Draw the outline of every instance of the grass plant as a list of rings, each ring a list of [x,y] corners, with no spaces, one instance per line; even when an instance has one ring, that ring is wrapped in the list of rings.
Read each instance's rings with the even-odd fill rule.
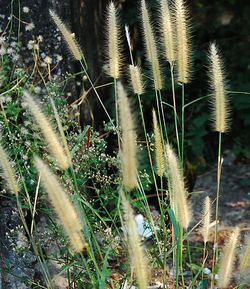
[[[115,122],[111,117],[95,85],[96,79],[90,79],[87,60],[76,38],[54,11],[48,12],[62,36],[72,56],[72,61],[80,62],[81,70],[77,74],[65,76],[64,80],[58,80],[54,73],[59,63],[55,64],[51,59],[41,59],[39,51],[40,38],[30,43],[33,59],[30,69],[18,68],[15,61],[4,52],[6,34],[1,36],[0,121],[1,128],[0,165],[4,181],[1,197],[16,200],[18,212],[32,250],[42,270],[43,276],[38,280],[25,280],[27,287],[53,289],[56,285],[48,265],[51,260],[56,261],[60,268],[60,274],[66,273],[67,288],[99,288],[122,289],[133,288],[146,289],[158,282],[160,288],[234,288],[243,289],[250,276],[244,275],[249,265],[249,239],[240,266],[240,275],[237,285],[232,277],[241,229],[236,227],[224,246],[219,243],[219,207],[222,166],[222,134],[229,131],[229,111],[228,94],[221,57],[216,44],[212,43],[209,48],[209,74],[211,94],[186,102],[186,86],[191,80],[191,54],[190,21],[185,1],[177,0],[171,2],[164,0],[157,2],[159,19],[158,30],[150,19],[150,9],[147,1],[141,0],[140,13],[147,68],[134,60],[133,44],[127,26],[125,27],[130,63],[126,63],[122,56],[124,50],[119,23],[117,8],[112,1],[107,8],[107,77],[111,77],[115,96]],[[214,130],[218,133],[217,189],[215,193],[215,236],[213,241],[210,236],[213,213],[212,199],[204,196],[204,208],[200,221],[192,218],[192,199],[185,183],[185,109],[210,98],[212,103],[211,116]],[[105,112],[105,133],[101,135],[89,125],[84,126],[79,121],[80,105],[84,105],[83,99],[70,105],[64,97],[66,84],[78,75],[85,77]],[[46,255],[42,241],[37,234],[39,223],[38,215],[45,216],[50,225],[47,229],[52,236],[53,242],[58,249],[58,254]],[[152,106],[152,124],[146,122],[144,102],[153,82],[156,110]],[[105,137],[116,133],[118,137],[118,147],[111,147],[112,154],[106,153],[109,145]],[[196,245],[190,244],[190,236],[201,226],[202,241]],[[167,61],[170,79],[161,71],[161,59]],[[151,191],[158,207],[154,211],[150,204]],[[8,29],[12,32],[14,18],[10,17],[5,33]],[[123,74],[126,70],[131,83],[123,82]],[[19,14],[18,42],[21,48],[20,32],[21,18]],[[172,109],[174,113],[172,123],[166,116]],[[138,97],[138,106],[131,100],[134,95]],[[139,111],[140,121],[136,121],[136,107]],[[172,97],[162,100],[165,91]],[[231,91],[232,95],[250,93]],[[174,133],[170,135],[168,129],[171,125]],[[171,83],[171,88],[162,84]],[[142,130],[144,139],[139,139]],[[28,213],[31,217],[30,223],[27,217]],[[148,77],[151,83],[144,82]],[[178,84],[181,90],[176,90]],[[141,169],[146,164],[147,169]]]

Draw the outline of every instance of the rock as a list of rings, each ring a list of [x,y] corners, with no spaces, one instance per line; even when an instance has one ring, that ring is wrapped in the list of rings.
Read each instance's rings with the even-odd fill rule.
[[[236,281],[236,284],[242,281],[242,276],[239,272],[239,266],[242,255],[242,246],[245,236],[245,231],[249,231],[250,205],[250,197],[248,193],[250,188],[249,178],[250,174],[250,165],[239,164],[235,164],[231,161],[232,157],[231,156],[229,162],[223,163],[221,179],[219,206],[219,230],[218,237],[220,250],[233,230],[236,225],[241,228],[241,236],[239,240],[237,251],[237,261],[235,262],[236,266],[232,274],[232,278]],[[206,196],[210,197],[213,203],[212,222],[215,218],[215,205],[217,181],[216,180],[217,170],[214,166],[212,170],[198,177],[194,189],[191,199],[193,207],[193,226],[201,220],[203,201]],[[190,241],[196,243],[203,240],[201,234],[196,229],[190,236]],[[210,242],[214,242],[215,238],[215,228],[213,227],[209,236]],[[199,231],[200,226],[198,228]]]
[[[1,283],[0,288],[17,289],[25,289],[31,288],[27,285],[29,280],[33,280],[35,272],[33,266],[34,262],[36,262],[36,258],[31,249],[30,250],[30,245],[25,233],[24,229],[20,220],[15,201],[11,200],[6,200],[1,203],[0,216],[0,233],[1,237],[0,242],[0,251],[1,261],[0,265],[1,277],[0,276]]]
[[[229,226],[236,226],[240,225],[241,229],[249,226],[250,210],[250,197],[248,193],[250,189],[249,177],[250,175],[250,165],[238,164],[234,164],[229,161],[230,165],[223,164],[222,170],[220,191],[219,208],[219,215],[220,225]],[[212,170],[202,175],[198,176],[192,193],[191,202],[192,203],[194,216],[193,223],[194,224],[201,220],[203,201],[206,196],[210,197],[212,202],[215,201],[217,181],[216,182],[217,170],[215,166]]]

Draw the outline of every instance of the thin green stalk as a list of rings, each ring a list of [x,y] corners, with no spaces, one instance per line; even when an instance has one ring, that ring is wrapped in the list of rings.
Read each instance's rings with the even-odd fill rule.
[[[93,277],[93,275],[92,277],[93,273],[89,266],[89,265],[84,256],[81,252],[80,254],[82,262],[83,260],[84,266],[85,268],[88,274],[88,275],[90,278],[92,285],[94,286],[96,285],[96,281]]]
[[[201,281],[202,279],[202,283],[203,285],[204,277],[204,271],[206,259],[206,243],[204,242],[203,252],[202,265],[202,277]]]
[[[103,209],[107,215],[112,224],[113,225],[109,225],[108,226],[96,210],[93,208],[98,215],[98,216],[102,221],[102,222],[106,228],[107,229],[112,229],[112,227],[113,226],[115,229],[118,234],[119,234],[119,230],[116,223],[116,219],[117,215],[116,214],[113,216],[111,215],[109,210],[105,207],[104,203],[100,195],[99,189],[95,188],[96,192],[98,196],[98,198]]]
[[[83,61],[79,61],[86,76],[89,82],[101,105],[109,120],[117,134],[119,135],[119,132],[110,116],[104,104],[101,99],[101,98],[94,85],[88,73],[87,72],[87,71],[82,62]]]
[[[172,222],[171,226],[171,230],[172,246],[172,255],[173,265],[174,273],[175,275],[177,268],[176,270],[177,266],[176,268],[177,264],[176,262],[177,260],[177,245],[175,240],[176,240],[175,232],[174,230],[174,226]]]
[[[7,95],[12,91],[18,87],[21,82],[26,78],[24,77],[22,78],[19,80],[18,80],[16,84],[8,90],[5,91],[0,94],[0,96],[4,96],[6,94]]]
[[[159,119],[160,132],[161,132],[162,141],[164,140],[163,136],[162,123],[160,109],[160,103],[158,93],[158,92],[155,88],[155,94],[157,107],[157,111]]]
[[[36,242],[31,234],[23,212],[21,203],[19,199],[19,195],[16,195],[17,206],[19,215],[25,230],[30,241],[35,254],[38,259],[42,269],[46,282],[47,286],[48,284],[48,289],[53,289],[54,287],[52,283],[50,275],[46,266],[46,262],[42,251],[38,246],[39,243]],[[19,163],[17,161],[18,171],[21,177],[22,182],[27,198],[29,202],[29,208],[32,215],[32,206],[30,200],[29,195],[22,173]],[[1,101],[0,104],[7,128],[9,135],[12,135],[9,125],[9,124],[5,111],[5,110],[3,105]],[[11,144],[13,140],[11,138]]]
[[[194,263],[192,261],[192,259],[191,252],[189,239],[187,237],[187,251],[189,263],[190,264]],[[192,281],[194,277],[193,275],[193,271],[191,269],[191,277]],[[192,289],[192,286],[191,287]]]
[[[147,199],[147,195],[146,197],[145,192],[142,184],[138,175],[138,181],[139,185],[138,189],[140,193],[143,197],[143,198],[145,205],[143,206],[150,222],[152,225],[152,226],[156,240],[156,243],[158,247],[160,256],[162,256],[162,252],[160,244],[160,242],[154,222],[150,209]]]
[[[184,83],[181,84],[182,90],[182,108],[181,125],[182,132],[181,135],[181,156],[182,168],[184,165],[184,147],[185,131],[185,114],[184,116],[185,112],[185,88]]]
[[[151,158],[151,162],[150,164],[153,174],[153,176],[155,184],[156,192],[159,205],[160,209],[161,214],[162,212],[162,207],[161,200],[159,194],[159,192],[155,176],[154,171],[154,169],[152,160]],[[160,131],[161,133],[162,143],[164,143],[163,139],[162,128],[161,118],[160,111],[159,100],[157,90],[155,90],[156,101],[157,103],[157,107],[159,119]],[[145,130],[146,132],[146,127]],[[149,151],[150,153],[150,150]]]
[[[216,214],[215,218],[216,222],[216,228],[215,226],[216,232],[216,241],[215,239],[216,245],[216,253],[215,264],[217,264],[218,260],[218,229],[219,215],[218,217],[219,209],[219,204],[220,186],[221,175],[222,163],[221,155],[222,145],[222,134],[223,133],[219,132],[219,136],[218,153],[217,171],[217,182],[216,199]]]
[[[162,96],[161,91],[158,91],[159,95],[160,105],[162,117],[164,129],[165,135],[167,141],[168,143],[168,137],[167,128],[166,124],[164,111],[163,106]]]
[[[81,215],[84,225],[84,227],[87,226],[88,231],[87,233],[85,229],[84,232],[87,236],[88,242],[86,249],[88,255],[92,261],[95,267],[97,273],[101,276],[101,272],[93,252],[94,252],[91,241],[90,237],[91,235],[94,242],[95,242],[95,246],[101,259],[102,259],[102,254],[99,246],[97,242],[93,231],[86,214],[81,202],[79,200],[80,196],[79,189],[77,181],[73,167],[72,168],[72,164],[70,167],[69,176],[70,174],[73,179],[73,183],[74,183],[76,193],[78,197],[77,200],[77,204],[78,206],[81,211]],[[83,260],[85,264],[85,259],[83,259]],[[85,266],[86,268],[86,263]]]
[[[32,236],[34,228],[35,224],[35,220],[36,208],[37,205],[38,195],[40,184],[41,177],[39,173],[39,175],[38,182],[36,187],[35,196],[34,203],[32,211],[32,219],[30,233]]]
[[[226,91],[227,93],[232,94],[237,94],[250,95],[250,92],[234,91]]]
[[[17,202],[17,206],[19,214],[21,220],[28,237],[33,249],[36,256],[37,257],[41,267],[46,281],[45,280],[47,287],[48,285],[48,289],[54,289],[54,286],[50,275],[48,270],[47,263],[45,260],[43,253],[40,247],[34,238],[30,233],[27,223],[24,216],[21,203],[19,199],[19,197],[17,194],[16,198]]]
[[[165,229],[165,216],[163,210],[163,201],[164,197],[163,192],[163,179],[164,178],[160,177],[160,187],[161,197],[159,194],[159,190],[157,190],[157,197],[159,205],[161,220],[161,226],[164,233],[164,236],[166,232]],[[164,249],[164,253],[163,253],[165,256],[165,246]],[[164,266],[165,268],[165,263]]]
[[[150,150],[148,137],[147,134],[145,122],[143,111],[143,109],[140,95],[136,95],[138,96],[138,99],[140,111],[143,127],[145,137],[146,145],[148,153],[149,160],[153,178],[156,191],[158,191],[158,188],[156,179],[154,169],[153,162]]]
[[[180,144],[178,128],[177,116],[176,101],[175,91],[174,74],[174,65],[172,61],[170,64],[171,78],[172,94],[173,100],[174,118],[175,126],[175,130],[177,145],[178,155],[179,159],[181,159]]]
[[[85,210],[82,205],[82,202],[79,201],[80,197],[81,199],[80,192],[77,181],[75,173],[72,164],[70,167],[70,171],[67,173],[69,173],[69,177],[73,178],[73,183],[75,188],[75,192],[78,197],[77,200],[77,204],[80,208],[81,209],[82,217],[84,224],[85,225],[87,225],[89,230],[90,230],[91,235],[94,237],[94,233],[93,233],[91,225],[89,223],[88,219],[86,215]],[[99,246],[97,246],[98,252],[101,257],[102,255]],[[94,239],[95,241],[95,238]]]
[[[222,134],[223,133],[219,132],[218,148],[218,152],[217,171],[217,180],[216,197],[216,201],[215,220],[216,224],[215,225],[215,239],[213,251],[212,270],[213,275],[212,276],[211,285],[211,289],[215,288],[214,287],[215,277],[215,270],[217,266],[218,262],[218,228],[219,214],[218,216],[219,210],[219,206],[220,186],[221,175],[222,163],[221,153],[222,149]]]
[[[176,289],[180,288],[179,287],[179,274],[180,258],[181,258],[180,255],[181,250],[180,249],[180,240],[182,239],[181,234],[182,234],[181,231],[182,230],[179,225],[179,233],[177,241],[177,244],[175,252],[176,261],[175,262],[175,269],[174,267],[175,273],[176,285]]]
[[[114,78],[114,86],[115,102],[115,110],[116,124],[117,130],[118,144],[119,152],[121,148],[121,139],[120,135],[119,120],[118,106],[118,102],[117,85],[117,79]]]
[[[138,103],[139,101],[140,112],[142,120],[143,126],[145,137],[146,144],[148,152],[149,160],[152,173],[153,178],[156,191],[157,195],[157,197],[161,214],[162,216],[162,208],[161,199],[160,199],[158,187],[154,170],[153,162],[150,150],[147,134],[146,130],[145,121],[143,113],[143,110],[140,95],[138,95]]]
[[[161,211],[161,226],[162,226],[164,242],[163,247],[163,289],[167,288],[167,281],[166,276],[167,270],[166,266],[167,258],[167,251],[166,253],[167,247],[167,232],[165,222],[165,215],[163,211]],[[161,199],[163,205],[164,200],[163,187],[163,179],[161,176],[160,179],[162,200]]]
[[[182,284],[183,288],[185,288],[185,284],[183,270],[183,228],[180,227],[179,230],[180,234],[179,243],[179,264],[181,275]]]
[[[213,94],[211,94],[201,97],[198,98],[190,102],[185,104],[184,106],[184,110],[185,109],[189,106],[199,101],[207,98],[211,96]]]

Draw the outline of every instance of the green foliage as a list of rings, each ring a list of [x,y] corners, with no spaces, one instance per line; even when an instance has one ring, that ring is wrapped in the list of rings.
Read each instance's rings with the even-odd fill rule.
[[[123,188],[121,174],[120,153],[112,122],[104,123],[102,132],[97,132],[89,125],[83,126],[80,122],[80,114],[81,108],[78,101],[72,104],[64,97],[66,93],[65,88],[74,75],[57,77],[55,71],[59,62],[42,58],[39,51],[40,39],[31,44],[33,60],[31,66],[21,65],[8,53],[1,55],[0,84],[0,120],[1,142],[8,153],[10,160],[14,162],[21,189],[20,194],[16,196],[17,207],[32,249],[40,263],[45,278],[34,283],[32,279],[27,281],[29,288],[52,288],[48,267],[51,261],[55,261],[59,266],[60,274],[66,275],[70,288],[124,288],[125,281],[136,285],[133,275],[134,266],[128,258],[131,248],[128,239],[134,240],[128,234],[129,222],[125,227],[120,193]],[[142,115],[137,111],[136,127],[139,132],[137,141],[139,158],[138,187],[131,192],[124,192],[135,211],[141,213],[146,222],[136,226],[151,232],[149,239],[145,237],[146,256],[152,268],[162,273],[162,283],[168,284],[167,267],[167,260],[172,261],[175,286],[205,288],[210,283],[211,276],[204,276],[205,260],[213,250],[211,244],[203,247],[200,243],[195,247],[190,247],[189,238],[191,231],[183,229],[178,220],[179,215],[172,192],[175,182],[184,184],[184,180],[172,180],[171,185],[168,166],[163,177],[157,177],[155,173],[155,153],[154,138],[151,132],[152,117],[151,112],[153,107],[157,109],[159,120],[163,119],[162,113],[158,107],[160,93],[153,90],[148,80],[145,92],[142,96],[142,104],[146,122],[145,136],[142,132]],[[187,167],[192,173],[203,166],[214,162],[217,157],[217,139],[210,131],[210,113],[208,107],[207,84],[207,76],[204,70],[205,53],[198,49],[194,49],[194,57],[195,70],[192,75],[195,81],[185,87],[185,107],[182,107],[182,90],[179,84],[175,83],[177,108],[177,132],[181,132],[182,118],[185,109],[185,164],[179,154],[179,160],[183,168]],[[72,250],[66,237],[62,226],[58,224],[54,213],[49,204],[47,195],[40,186],[39,172],[35,170],[33,162],[34,155],[38,155],[49,164],[51,169],[63,185],[81,221],[85,250],[78,254]],[[42,109],[54,128],[58,131],[58,126],[51,100],[53,100],[63,128],[63,135],[67,142],[73,165],[65,171],[60,170],[51,157],[45,141],[38,127],[29,113],[23,100],[23,91],[29,91],[41,105]],[[233,138],[233,150],[240,156],[250,158],[248,146],[250,130],[246,130],[250,125],[249,111],[250,107],[249,94],[231,91],[232,113],[232,134],[224,139],[227,148]],[[168,137],[162,141],[170,142],[176,149],[178,142],[176,136],[169,69],[165,67],[164,75],[165,87],[160,96],[160,103],[164,112]],[[242,68],[232,82],[233,91],[242,84],[239,75],[249,76],[249,61],[240,59],[238,63],[229,65],[229,71],[236,71],[237,65]],[[134,5],[127,5],[132,1],[124,1],[125,21],[133,26],[139,21],[134,15],[139,9]],[[215,31],[212,35],[221,36],[221,17],[225,8],[222,3],[210,28]],[[151,77],[150,70],[145,63],[143,50],[139,45],[134,58],[140,60],[143,67],[143,75],[147,80]],[[198,0],[193,5],[194,12],[199,18],[211,8],[204,0]],[[115,90],[108,103],[108,111],[114,111],[114,100],[117,96]],[[152,193],[157,204],[157,208],[150,208],[148,193]],[[198,44],[208,41],[203,30],[197,38]],[[213,274],[219,273],[220,269],[216,261],[212,266]],[[19,53],[22,45],[18,38],[14,53]],[[84,66],[79,74],[89,80]],[[39,232],[39,228],[42,216],[47,220]],[[149,7],[155,12],[154,1],[148,1]],[[11,273],[11,264],[6,260],[6,270]],[[186,280],[185,271],[191,271],[191,277]],[[220,167],[221,156],[219,148],[218,177]],[[234,8],[237,3],[232,0],[229,4]],[[239,135],[239,127],[247,132]],[[25,252],[25,248],[19,248],[18,253]],[[241,43],[237,43],[237,47],[244,50]],[[222,49],[225,39],[220,38]],[[246,83],[242,89],[250,89]],[[5,195],[6,191],[2,189],[0,195]],[[231,27],[225,29],[229,35]],[[10,44],[4,39],[6,48]],[[217,202],[220,193],[217,189]],[[187,189],[183,188],[185,198]],[[246,33],[245,27],[240,33]],[[212,245],[218,249],[217,243]],[[54,247],[48,247],[51,242]],[[231,56],[226,53],[227,59]],[[218,189],[220,185],[218,178]]]
[[[189,1],[190,14],[192,22],[193,47],[193,64],[192,79],[195,79],[188,86],[187,102],[198,98],[207,95],[208,91],[207,76],[206,68],[207,62],[207,56],[205,52],[208,48],[210,42],[216,40],[223,54],[228,82],[230,83],[229,90],[238,91],[250,91],[249,51],[247,42],[250,26],[250,22],[249,18],[250,8],[246,0],[239,2],[234,0],[226,1],[210,1],[201,0],[197,1]],[[191,115],[186,121],[187,133],[188,137],[186,141],[186,150],[191,152],[188,156],[188,162],[192,164],[196,168],[197,174],[215,162],[217,158],[211,158],[210,150],[217,150],[217,142],[210,130],[210,112],[207,107],[203,102],[197,102],[194,109],[188,109],[187,114]],[[224,136],[223,147],[232,149],[238,158],[249,160],[249,155],[250,147],[249,143],[250,135],[250,114],[249,95],[237,94],[231,94],[231,112],[232,116],[230,137],[229,135]],[[127,0],[122,5],[124,22],[130,25],[131,34],[141,26],[140,17],[138,17],[138,8],[131,0]],[[141,38],[137,37],[133,39],[136,48],[134,52],[135,58],[144,67],[145,65],[144,48],[141,42]],[[149,111],[154,103],[154,92],[148,87],[144,97],[144,107],[145,111]],[[169,133],[171,141],[175,142],[173,122],[167,116],[172,113],[171,109],[167,109],[166,112],[168,123]],[[151,10],[153,15],[156,15],[155,6],[155,1],[148,0],[147,3]],[[166,89],[167,101],[171,104],[171,98],[167,97],[171,95],[171,85],[167,84]],[[204,150],[208,140],[210,141],[210,146],[208,150]],[[151,122],[149,114],[146,117],[146,124]],[[177,93],[177,105],[180,105],[180,100]],[[144,69],[143,73],[147,74],[148,69]]]
[[[84,204],[84,214],[88,216],[87,221],[91,226],[91,230],[85,231],[87,237],[89,233],[89,244],[95,252],[99,250],[100,256],[105,256],[101,275],[99,281],[95,281],[96,277],[93,270],[94,264],[89,260],[89,269],[92,275],[92,282],[86,281],[90,276],[79,272],[78,267],[82,266],[78,256],[74,254],[69,247],[62,228],[55,223],[53,211],[48,207],[47,196],[40,193],[40,201],[36,208],[37,214],[46,216],[51,221],[44,229],[52,239],[58,239],[59,250],[55,251],[53,256],[48,257],[55,260],[62,265],[61,271],[70,271],[70,280],[81,287],[84,283],[85,288],[93,288],[93,284],[102,288],[110,271],[107,266],[107,259],[111,254],[115,255],[116,244],[110,246],[110,242],[105,242],[106,238],[115,239],[112,231],[105,233],[109,225],[116,226],[118,214],[117,209],[118,198],[117,187],[120,181],[118,170],[119,163],[116,157],[110,156],[107,152],[107,142],[105,137],[94,131],[89,125],[82,130],[76,121],[73,109],[69,107],[66,99],[62,98],[64,86],[64,82],[50,80],[37,90],[36,80],[30,76],[30,71],[20,68],[15,72],[12,60],[7,56],[3,56],[1,63],[3,68],[0,76],[2,80],[0,89],[1,97],[1,111],[0,115],[1,143],[5,147],[10,159],[15,161],[16,170],[19,177],[22,189],[20,193],[20,209],[24,212],[32,214],[38,180],[38,176],[33,164],[33,155],[41,155],[50,163],[52,168],[57,171],[69,194],[73,194],[77,187],[80,193],[79,197],[72,196],[72,201]],[[23,102],[23,90],[27,90],[41,100],[43,111],[48,117],[55,128],[56,124],[50,98],[54,100],[72,156],[75,183],[69,180],[69,172],[59,172],[57,167],[53,164],[46,145],[42,136]],[[93,234],[100,234],[103,245],[100,249],[96,240],[93,241]],[[44,243],[38,234],[38,244],[47,247],[46,237]],[[34,92],[38,90],[44,92],[38,95]],[[12,79],[8,76],[12,70]],[[5,189],[0,192],[5,194]],[[36,284],[31,286],[36,289]],[[64,259],[68,259],[66,265]]]

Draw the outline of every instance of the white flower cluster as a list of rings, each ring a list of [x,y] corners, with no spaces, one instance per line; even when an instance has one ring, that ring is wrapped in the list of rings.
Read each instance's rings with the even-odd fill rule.
[[[23,9],[24,14],[25,13],[29,13],[30,9],[28,7],[24,6]]]
[[[0,57],[6,55],[10,56],[13,62],[17,61],[20,57],[17,50],[17,43],[16,41],[12,41],[9,43],[7,43],[5,35],[1,35],[0,38]]]
[[[28,23],[25,27],[25,30],[28,31],[30,31],[34,29],[35,27],[34,23],[32,22]]]

